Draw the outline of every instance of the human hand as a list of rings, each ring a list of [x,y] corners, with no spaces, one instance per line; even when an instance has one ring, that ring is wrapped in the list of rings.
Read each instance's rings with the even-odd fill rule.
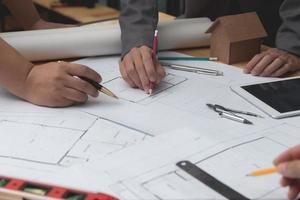
[[[268,77],[266,76],[275,77],[279,77],[289,72],[294,72],[300,69],[300,58],[296,56],[285,51],[274,48],[273,48],[266,51],[256,55],[247,65],[244,70],[245,73],[250,73],[255,76],[261,76]]]
[[[48,29],[65,28],[75,27],[75,25],[68,24],[54,23],[45,21],[41,19],[35,23],[30,29],[33,30]]]
[[[281,180],[281,185],[284,187],[289,187],[288,198],[291,200],[293,200],[297,198],[300,192],[300,145],[297,146],[292,148],[288,150],[279,156],[274,162],[278,169],[278,172],[283,176]]]
[[[70,106],[77,103],[83,103],[88,99],[88,95],[93,97],[97,97],[99,93],[98,93],[97,89],[87,82],[73,76],[81,76],[86,77],[99,83],[101,81],[101,77],[98,73],[91,69],[85,66],[81,65],[64,62],[52,62],[46,64],[34,66],[29,73],[25,81],[24,88],[24,93],[23,98],[37,105],[51,107],[63,107]]]
[[[143,47],[138,47],[134,48],[125,56],[120,64],[120,71],[123,78],[130,86],[142,89],[147,93],[149,93],[149,81],[156,83],[158,83],[164,78],[166,74],[164,69],[157,60],[153,63],[152,53],[152,49],[146,46],[141,46]]]

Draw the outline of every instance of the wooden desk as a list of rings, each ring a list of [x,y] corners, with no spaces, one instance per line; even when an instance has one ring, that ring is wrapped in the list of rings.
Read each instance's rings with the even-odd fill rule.
[[[56,0],[33,0],[34,4],[38,6],[50,11],[57,13],[57,14],[65,17],[74,21],[78,23],[83,23],[92,22],[96,21],[109,19],[113,18],[117,18],[120,14],[120,11],[117,10],[106,6],[101,4],[97,4],[95,8],[77,7],[64,7],[52,8],[50,4]],[[176,18],[172,16],[164,13],[159,12],[159,18],[162,20],[170,20]]]
[[[83,23],[102,20],[113,18],[117,18],[119,16],[120,12],[117,10],[106,6],[101,4],[97,4],[95,8],[77,7],[61,7],[53,8],[51,7],[51,3],[55,1],[53,0],[33,0],[34,4],[41,7],[45,9],[56,13],[67,18],[79,23]]]

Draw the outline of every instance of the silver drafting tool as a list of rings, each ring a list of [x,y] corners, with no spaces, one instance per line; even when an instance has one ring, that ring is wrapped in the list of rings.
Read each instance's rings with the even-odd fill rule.
[[[227,110],[226,111],[226,107],[224,111],[224,107],[218,105],[208,104],[207,105],[207,106],[216,112],[222,117],[228,119],[242,123],[252,125],[250,124],[254,124],[252,122],[242,117],[235,114],[234,113],[233,111]]]
[[[236,115],[232,113],[228,112],[224,111],[226,112],[219,112],[219,114],[221,117],[235,121],[246,124],[253,124],[252,122],[242,117]]]
[[[204,68],[199,67],[195,67],[186,65],[178,64],[171,64],[163,62],[162,61],[162,65],[170,69],[189,72],[200,74],[216,76],[223,76],[223,72],[216,70]]]
[[[232,113],[239,114],[247,115],[255,117],[264,118],[264,117],[254,113],[245,111],[238,110],[230,108],[227,108],[217,104],[213,105],[211,104],[207,104],[208,107],[213,108],[214,108],[216,112],[221,111],[227,111]]]

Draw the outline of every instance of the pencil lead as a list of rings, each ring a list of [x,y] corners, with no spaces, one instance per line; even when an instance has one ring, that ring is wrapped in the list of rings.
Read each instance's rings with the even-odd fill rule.
[[[253,125],[254,124],[250,121],[246,119],[245,120],[245,124]]]
[[[152,96],[153,92],[153,89],[149,89],[149,96]]]

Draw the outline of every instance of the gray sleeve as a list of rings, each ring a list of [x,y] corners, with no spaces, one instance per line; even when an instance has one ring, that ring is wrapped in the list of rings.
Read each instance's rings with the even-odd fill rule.
[[[158,15],[157,0],[121,0],[121,7],[122,9],[119,21],[122,33],[121,35],[122,45],[122,57],[134,47],[138,47],[144,45],[148,46],[152,48],[152,43],[154,35],[154,31],[157,25]]]
[[[285,0],[280,9],[280,14],[283,21],[283,23],[278,31],[276,40],[276,44],[277,48],[287,51],[298,56],[300,56],[300,0]]]

